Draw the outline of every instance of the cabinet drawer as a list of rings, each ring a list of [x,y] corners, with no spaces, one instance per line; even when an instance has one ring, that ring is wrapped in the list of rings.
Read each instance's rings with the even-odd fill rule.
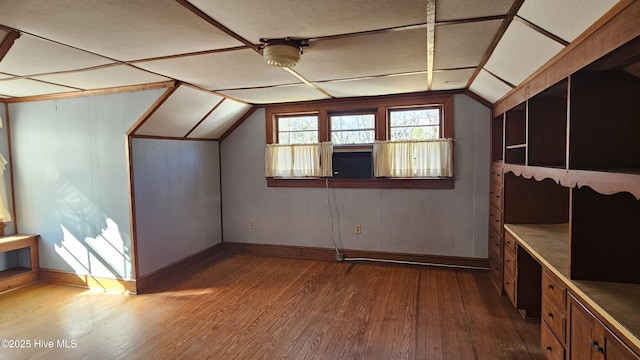
[[[565,316],[562,311],[558,310],[557,308],[549,298],[542,296],[542,311],[541,316],[543,321],[549,328],[560,342],[563,343],[565,342],[566,327],[566,321]]]
[[[500,293],[502,292],[502,263],[496,258],[490,255],[489,262],[489,274],[492,281]]]
[[[545,323],[543,322],[541,325],[541,345],[546,359],[551,360],[565,360],[565,350],[563,346],[559,343]]]
[[[496,208],[495,206],[491,205],[489,211],[489,220],[490,224],[496,231],[501,232],[502,230],[503,225],[502,220],[502,211]]]
[[[503,256],[504,272],[509,274],[511,277],[515,278],[516,274],[516,258],[514,254],[509,250],[505,249]]]
[[[505,231],[504,234],[504,244],[505,250],[509,250],[515,254],[516,252],[516,245],[517,241],[516,240],[511,234],[509,231]]]
[[[490,188],[490,201],[493,205],[499,209],[503,209],[502,200],[502,188],[501,184],[498,184],[494,182],[492,182]]]
[[[493,182],[497,183],[501,185],[503,184],[502,170],[501,166],[492,165],[490,168],[490,181]]]
[[[514,278],[511,274],[507,274],[507,272],[503,273],[503,286],[504,290],[508,297],[514,305],[514,307],[516,303],[515,294],[515,282]]]
[[[545,268],[544,268],[542,272],[542,290],[541,290],[543,298],[546,298],[553,302],[563,313],[565,313],[566,305],[566,286],[555,275]]]
[[[501,260],[502,258],[502,238],[499,234],[494,228],[490,227],[489,230],[489,247],[490,251],[494,251],[493,252],[497,258]]]

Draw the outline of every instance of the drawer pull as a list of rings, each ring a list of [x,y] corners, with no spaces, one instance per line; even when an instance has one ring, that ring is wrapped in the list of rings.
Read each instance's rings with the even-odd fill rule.
[[[548,284],[548,289],[549,289],[553,290],[554,288],[555,287],[551,284]]]
[[[600,353],[604,353],[604,347],[602,347],[597,343],[599,342],[592,340],[594,339],[590,339],[590,344],[595,350],[595,351]]]
[[[553,318],[553,313],[548,313],[548,315],[546,315],[550,318]]]
[[[550,346],[546,346],[546,350],[550,352],[552,351],[552,347]]]

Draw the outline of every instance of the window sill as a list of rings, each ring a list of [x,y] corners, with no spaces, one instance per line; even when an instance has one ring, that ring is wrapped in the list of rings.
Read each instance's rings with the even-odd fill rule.
[[[315,178],[309,177],[300,178],[266,178],[268,187],[293,187],[322,188],[326,187],[333,188],[370,188],[391,189],[395,188],[412,189],[454,189],[454,177],[448,178],[381,178],[359,179]]]

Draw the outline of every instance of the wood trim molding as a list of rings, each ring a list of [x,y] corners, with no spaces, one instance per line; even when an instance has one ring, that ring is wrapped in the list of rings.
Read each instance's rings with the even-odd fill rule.
[[[16,39],[17,39],[21,36],[21,32],[11,30],[7,35],[0,45],[0,62],[8,52],[13,45]]]
[[[295,187],[318,188],[324,188],[328,186],[330,188],[364,188],[387,189],[394,189],[398,188],[407,189],[451,189],[455,188],[455,178],[433,178],[413,179],[391,178],[350,179],[326,178],[267,178],[267,187]]]
[[[218,138],[218,141],[222,142],[224,140],[237,128],[246,120],[257,110],[261,107],[253,105],[239,120],[238,120],[224,133]]]
[[[611,51],[640,35],[640,26],[638,26],[638,18],[640,18],[640,2],[631,0],[622,0],[571,43],[530,76],[496,102],[493,108],[495,117],[503,113],[572,74]]]
[[[467,89],[469,88],[488,61],[505,32],[520,8],[524,2],[524,0],[515,0],[502,23],[499,28],[479,64],[467,83],[465,87]]]
[[[134,294],[137,294],[136,280],[115,279],[98,277],[91,275],[82,275],[51,269],[44,269],[40,268],[38,276],[38,280],[42,282],[91,289],[100,289],[106,291],[111,291]]]
[[[156,285],[161,283],[172,274],[191,268],[199,262],[219,254],[224,250],[223,243],[219,243],[206,249],[154,271],[148,274],[136,278],[137,290],[139,294],[141,294],[148,291]]]
[[[426,30],[427,35],[426,37],[427,41],[426,48],[427,70],[427,90],[431,91],[432,89],[434,62],[435,37],[436,9],[436,0],[427,0],[426,9],[426,13],[427,23]]]
[[[445,256],[422,254],[389,253],[383,252],[339,249],[347,259],[365,258],[380,261],[420,263],[436,266],[489,269],[489,259]],[[336,249],[324,248],[280,245],[258,244],[231,242],[224,242],[224,249],[232,253],[248,253],[256,255],[314,260],[323,260],[336,261]]]
[[[168,88],[154,103],[132,126],[127,132],[126,135],[131,135],[135,133],[159,108],[182,84],[175,84],[175,86]]]
[[[39,101],[64,99],[91,96],[105,95],[129,92],[141,91],[165,88],[172,88],[177,85],[175,81],[164,81],[166,82],[161,82],[138,85],[124,86],[111,88],[91,90],[82,90],[53,94],[29,96],[3,99],[4,102],[9,103],[17,103]]]

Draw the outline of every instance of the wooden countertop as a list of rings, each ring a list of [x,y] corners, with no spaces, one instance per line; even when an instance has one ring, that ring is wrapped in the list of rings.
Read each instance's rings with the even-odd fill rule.
[[[569,275],[569,224],[538,225],[528,224],[504,224],[505,230],[510,232],[517,240],[520,246],[526,249],[537,261],[557,275],[567,286],[570,291],[581,298],[597,311],[598,315],[614,326],[616,331],[625,337],[638,348],[640,348],[640,284],[633,284],[577,280],[570,280]]]

